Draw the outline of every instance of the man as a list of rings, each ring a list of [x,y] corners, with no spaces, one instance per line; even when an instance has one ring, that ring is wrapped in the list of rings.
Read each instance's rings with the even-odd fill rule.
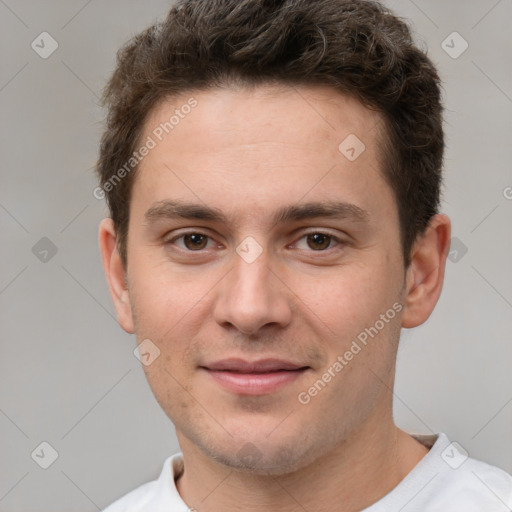
[[[396,427],[392,415],[392,393],[400,329],[419,326],[428,319],[441,293],[450,236],[450,220],[439,211],[443,141],[439,78],[429,58],[413,45],[407,26],[377,2],[334,0],[182,0],[170,12],[166,21],[136,36],[118,55],[118,64],[104,95],[109,112],[97,170],[112,216],[101,223],[99,237],[105,270],[121,328],[137,337],[146,376],[158,402],[174,424],[182,452],[166,460],[159,480],[145,484],[108,507],[106,511],[269,511],[506,511],[512,506],[512,478],[501,470],[466,457],[444,436],[412,436]]]

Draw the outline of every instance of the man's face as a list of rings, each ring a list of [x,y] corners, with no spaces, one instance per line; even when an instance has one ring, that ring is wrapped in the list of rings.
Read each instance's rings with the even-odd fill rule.
[[[140,165],[131,200],[127,250],[128,291],[138,343],[149,338],[161,353],[145,370],[155,397],[175,425],[180,442],[200,448],[200,452],[236,468],[251,464],[256,470],[280,472],[300,467],[331,450],[357,431],[390,419],[390,397],[399,332],[404,281],[397,207],[391,190],[381,174],[380,116],[328,87],[279,89],[263,86],[250,90],[226,89],[195,93],[160,104],[146,122],[143,143],[149,135],[157,143]],[[192,96],[197,102],[160,141],[154,134]],[[335,216],[300,207],[312,203],[326,207],[344,203]],[[198,208],[174,209],[164,204],[169,201]],[[215,218],[203,213],[214,209]],[[129,320],[123,327],[132,330]]]

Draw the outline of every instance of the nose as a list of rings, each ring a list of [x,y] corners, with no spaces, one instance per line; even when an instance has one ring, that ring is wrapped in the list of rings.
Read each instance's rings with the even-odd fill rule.
[[[216,322],[225,328],[231,326],[247,335],[253,335],[265,326],[284,327],[290,323],[292,312],[290,305],[292,293],[278,276],[278,271],[271,269],[269,261],[265,254],[261,254],[255,261],[249,263],[236,255],[233,268],[219,284],[213,315]]]

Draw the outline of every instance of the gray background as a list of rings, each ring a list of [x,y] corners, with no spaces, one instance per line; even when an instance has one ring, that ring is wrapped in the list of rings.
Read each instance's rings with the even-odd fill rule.
[[[0,220],[2,234],[0,279],[1,341],[0,376],[0,512],[94,511],[159,474],[163,460],[178,449],[173,427],[154,400],[138,361],[134,356],[135,338],[124,333],[117,324],[102,269],[97,242],[97,224],[106,214],[105,204],[91,195],[96,184],[93,171],[103,116],[97,98],[114,65],[115,51],[125,40],[168,11],[169,1],[0,0],[0,116],[1,163]],[[512,1],[394,1],[388,4],[410,21],[420,42],[427,47],[444,80],[447,142],[444,212],[452,218],[454,242],[441,301],[426,325],[403,333],[398,369],[395,408],[397,424],[408,431],[426,433],[444,431],[474,456],[512,472],[512,396],[511,355],[512,309],[511,230],[512,191],[511,156],[512,71],[510,26]],[[30,46],[46,30],[60,45],[53,54],[44,60]],[[441,43],[455,30],[470,44],[467,50],[455,59],[444,50]],[[59,455],[47,470],[38,466],[52,455],[48,448],[31,458],[31,453],[45,440]],[[461,51],[462,40],[447,38],[451,53]],[[56,254],[41,252],[49,247],[46,236],[57,249]]]

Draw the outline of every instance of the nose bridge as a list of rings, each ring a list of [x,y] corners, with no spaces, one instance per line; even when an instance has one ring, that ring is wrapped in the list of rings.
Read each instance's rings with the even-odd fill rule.
[[[243,241],[237,249],[237,254],[234,259],[232,268],[221,287],[215,308],[214,315],[219,325],[228,323],[245,333],[253,333],[263,326],[271,323],[285,325],[290,321],[290,309],[285,288],[271,269],[272,263],[268,253],[256,250],[249,240],[245,246]]]
[[[245,260],[241,257],[235,258],[234,268],[232,272],[233,285],[235,289],[230,291],[243,299],[246,295],[251,297],[254,300],[269,299],[271,294],[270,288],[272,287],[271,278],[273,274],[269,267],[271,263],[266,255],[260,255],[252,261]]]

